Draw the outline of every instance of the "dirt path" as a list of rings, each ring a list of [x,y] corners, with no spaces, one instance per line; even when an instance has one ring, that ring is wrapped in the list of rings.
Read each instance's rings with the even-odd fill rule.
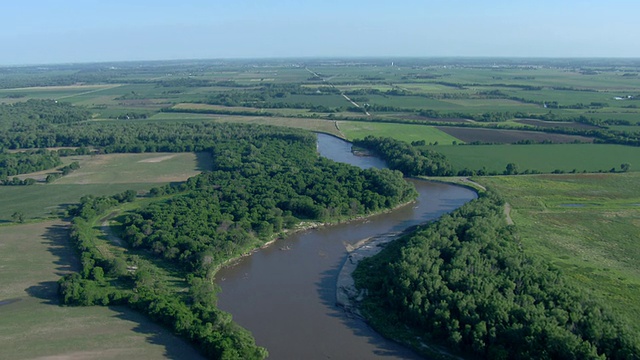
[[[486,188],[486,187],[476,182],[471,180],[467,177],[463,178],[461,178],[461,180],[464,184],[464,182],[471,184],[476,187],[481,189],[484,191],[488,190]]]
[[[341,95],[348,101],[356,107],[363,110],[366,115],[369,116],[371,115],[369,114],[367,110],[363,108],[358,104],[343,93]]]
[[[511,217],[510,218],[511,206],[509,203],[505,202],[504,207],[504,212],[506,219],[508,225],[514,225],[514,223]]]
[[[336,88],[335,86],[327,81],[328,80],[332,79],[338,75],[335,75],[327,79],[324,78],[317,73],[306,67],[304,68],[309,72],[315,77],[319,78],[320,79],[331,87]],[[341,96],[342,96],[353,105],[358,108],[363,110],[364,112],[367,116],[371,116],[369,112],[354,101],[347,96],[344,92],[340,91]]]
[[[117,212],[113,212],[109,214],[109,215],[102,219],[101,227],[101,231],[105,234],[109,242],[110,242],[120,247],[125,247],[125,245],[123,241],[117,236],[113,233],[111,228],[109,224],[110,220],[115,217],[118,213]]]

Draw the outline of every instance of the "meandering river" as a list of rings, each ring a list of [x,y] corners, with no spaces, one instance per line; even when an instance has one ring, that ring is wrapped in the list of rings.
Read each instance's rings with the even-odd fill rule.
[[[350,223],[324,227],[295,234],[240,260],[232,266],[219,270],[216,281],[222,290],[219,296],[219,307],[233,315],[233,320],[252,332],[258,345],[266,347],[270,354],[270,359],[374,359],[378,358],[415,359],[420,358],[409,350],[384,338],[368,327],[362,320],[350,317],[340,308],[336,306],[336,278],[347,257],[346,244],[354,244],[365,238],[386,233],[401,231],[408,227],[434,219],[445,213],[453,210],[476,197],[475,192],[462,187],[424,181],[412,180],[420,195],[416,202],[393,211]],[[382,160],[372,157],[353,156],[350,143],[331,136],[318,134],[318,150],[321,155],[336,161],[344,162],[365,168],[386,166]]]

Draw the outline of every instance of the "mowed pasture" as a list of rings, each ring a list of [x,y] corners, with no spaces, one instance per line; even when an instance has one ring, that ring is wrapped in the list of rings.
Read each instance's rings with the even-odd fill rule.
[[[462,142],[457,138],[452,136],[432,126],[408,124],[373,122],[345,121],[338,121],[337,125],[346,139],[350,140],[363,138],[369,135],[381,137],[390,137],[410,143],[413,141],[419,141],[423,140],[428,144],[439,143],[437,144],[449,145],[455,142]]]
[[[91,194],[96,196],[111,195],[131,189],[140,192],[148,191],[152,187],[167,183],[183,181],[211,167],[210,154],[204,153],[145,153],[141,154],[119,154],[75,156],[64,158],[65,162],[79,161],[80,169],[49,184],[40,183],[29,186],[0,186],[0,222],[9,222],[14,212],[18,211],[23,213],[27,219],[38,218],[45,218],[58,215],[67,205],[77,203],[82,196]],[[34,178],[46,176],[46,172],[39,172]],[[31,177],[27,174],[23,177]]]
[[[588,290],[605,301],[632,322],[640,332],[640,248],[637,243],[640,232],[640,173],[620,174],[595,174],[482,177],[475,180],[490,188],[498,191],[511,206],[511,217],[518,229],[521,241],[526,251],[540,255],[567,273],[572,284]]]
[[[55,181],[55,184],[96,184],[100,183],[111,184],[150,182],[163,183],[182,181],[203,171],[211,170],[211,155],[207,153],[143,153],[139,154],[118,154],[74,156],[69,159],[73,161],[79,161],[80,169]]]
[[[466,169],[477,170],[484,168],[489,172],[503,173],[508,163],[515,163],[520,171],[531,170],[548,173],[558,170],[566,172],[576,171],[580,172],[585,171],[590,172],[609,171],[613,168],[618,172],[622,163],[630,164],[630,171],[640,171],[640,148],[620,145],[602,144],[537,144],[533,145],[468,145],[446,146],[434,146],[430,148],[445,155],[452,165],[455,171]]]
[[[582,142],[587,143],[593,142],[593,138],[583,137],[585,136],[570,135],[541,132],[521,130],[491,129],[481,128],[455,127],[439,126],[438,129],[452,136],[465,142],[498,143],[506,144],[515,143],[521,141],[564,143]]]
[[[149,359],[168,358],[185,359],[200,358],[199,354],[183,341],[173,336],[165,329],[153,323],[141,315],[123,307],[63,307],[59,305],[57,290],[57,280],[63,275],[80,268],[75,253],[68,243],[68,224],[58,220],[29,224],[2,226],[0,233],[0,312],[0,359],[28,359],[39,358],[64,359]]]

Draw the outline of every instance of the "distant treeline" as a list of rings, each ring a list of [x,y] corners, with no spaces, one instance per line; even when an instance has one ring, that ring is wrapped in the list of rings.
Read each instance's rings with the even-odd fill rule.
[[[640,357],[640,339],[627,324],[602,303],[565,282],[561,271],[539,259],[524,253],[520,246],[514,229],[505,224],[502,199],[492,193],[488,193],[435,222],[391,244],[376,256],[362,261],[355,272],[357,286],[368,291],[364,306],[366,315],[381,332],[405,331],[406,327],[427,342],[443,342],[452,348],[481,358],[492,359],[633,359]]]
[[[31,99],[24,102],[17,102],[13,104],[0,104],[0,130],[8,130],[14,127],[21,127],[26,125],[41,124],[58,124],[73,123],[85,120],[90,118],[91,114],[87,109],[80,107],[76,107],[68,103],[60,102],[53,100],[41,100]]]

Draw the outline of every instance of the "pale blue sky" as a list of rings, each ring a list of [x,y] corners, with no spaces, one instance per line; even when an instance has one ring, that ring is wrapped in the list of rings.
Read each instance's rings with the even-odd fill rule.
[[[397,57],[472,56],[555,57],[640,57],[640,0],[579,1],[549,0],[528,1],[478,0],[338,1],[334,0],[316,1],[226,0],[214,1],[194,0],[156,1],[116,0],[0,0],[0,64],[30,64],[132,60],[274,57],[352,57],[375,56]]]

